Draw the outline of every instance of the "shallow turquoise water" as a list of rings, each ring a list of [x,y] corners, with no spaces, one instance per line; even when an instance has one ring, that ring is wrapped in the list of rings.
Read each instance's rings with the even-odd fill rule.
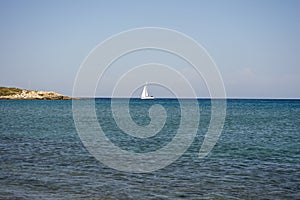
[[[300,100],[228,100],[226,121],[221,137],[209,156],[203,159],[199,159],[197,154],[210,120],[210,100],[199,100],[201,115],[197,136],[189,149],[175,162],[163,169],[148,174],[133,174],[118,171],[107,167],[93,157],[82,144],[76,131],[72,115],[72,101],[8,100],[0,100],[0,199],[10,198],[31,199],[78,199],[82,198],[135,199],[200,199],[204,198],[229,199],[296,199],[300,197]],[[111,140],[122,149],[135,152],[148,152],[162,147],[172,140],[178,127],[178,121],[180,117],[180,108],[177,100],[160,100],[150,101],[130,100],[130,114],[137,124],[142,125],[149,123],[148,109],[153,103],[158,103],[164,106],[168,114],[165,126],[156,136],[146,139],[139,139],[131,137],[119,130],[114,121],[110,109],[110,99],[96,99],[96,105],[97,115],[101,126]]]

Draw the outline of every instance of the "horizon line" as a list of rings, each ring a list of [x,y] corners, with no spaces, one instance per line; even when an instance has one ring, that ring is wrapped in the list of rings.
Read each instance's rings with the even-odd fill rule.
[[[204,100],[241,100],[300,100],[300,98],[295,98],[277,97],[239,97],[232,97],[220,98],[202,97],[193,98],[191,97],[182,97],[178,98],[174,97],[158,97],[153,100],[158,99],[184,99],[191,100],[195,99],[199,100],[203,99]],[[103,97],[99,96],[101,97],[73,97],[71,98],[89,99],[140,99],[140,97]]]

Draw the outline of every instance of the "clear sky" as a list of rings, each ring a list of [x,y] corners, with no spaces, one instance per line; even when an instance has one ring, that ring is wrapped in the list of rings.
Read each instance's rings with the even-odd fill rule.
[[[102,1],[67,1],[63,0],[31,1],[0,0],[0,85],[32,89],[51,90],[68,95],[72,94],[73,83],[78,69],[83,60],[96,45],[110,36],[129,29],[141,27],[161,27],[173,29],[189,35],[205,47],[219,68],[224,81],[228,97],[300,98],[300,1],[280,0],[236,1],[232,0],[224,1],[191,1],[159,0],[143,1],[139,0],[119,1],[112,0]]]

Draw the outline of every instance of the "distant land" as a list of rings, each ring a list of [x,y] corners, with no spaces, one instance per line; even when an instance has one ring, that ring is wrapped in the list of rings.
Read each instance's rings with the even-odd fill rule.
[[[69,100],[76,99],[78,98],[74,98],[62,95],[52,91],[50,92],[35,90],[29,90],[17,88],[13,88],[5,87],[0,86],[0,99],[22,100],[36,100],[34,99],[41,100]]]

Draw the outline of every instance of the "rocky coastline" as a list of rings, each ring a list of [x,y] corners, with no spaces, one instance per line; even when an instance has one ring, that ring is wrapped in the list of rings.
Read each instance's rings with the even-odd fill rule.
[[[50,92],[34,90],[29,90],[16,88],[0,87],[0,99],[15,100],[66,100],[79,99],[66,96],[63,95],[52,91]]]

